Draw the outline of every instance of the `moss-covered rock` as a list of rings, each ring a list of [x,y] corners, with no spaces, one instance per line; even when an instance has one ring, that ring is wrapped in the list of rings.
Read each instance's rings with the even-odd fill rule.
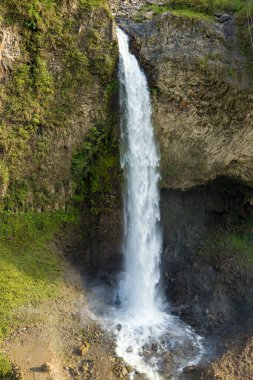
[[[1,6],[2,17],[1,22],[1,30],[5,33],[12,31],[22,54],[16,54],[14,65],[4,76],[5,84],[1,89],[1,104],[0,153],[5,169],[0,168],[2,188],[1,208],[15,210],[33,209],[38,210],[63,208],[71,199],[80,179],[71,175],[73,153],[79,149],[93,128],[100,129],[109,134],[112,125],[109,102],[104,100],[108,94],[107,88],[113,83],[117,59],[117,45],[113,37],[113,22],[106,4],[103,0],[92,1],[78,0],[73,2],[48,0],[20,2],[13,0],[3,2]],[[8,49],[5,43],[3,57]]]

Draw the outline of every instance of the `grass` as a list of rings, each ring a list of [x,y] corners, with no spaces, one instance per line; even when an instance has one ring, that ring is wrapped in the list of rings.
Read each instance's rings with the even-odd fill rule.
[[[208,13],[209,14],[213,14],[213,12],[219,12],[217,11],[226,12],[236,12],[242,9],[242,7],[246,4],[246,0],[172,0],[170,3],[172,8],[189,8],[194,10],[198,12]]]
[[[138,22],[142,22],[144,18],[145,13],[151,11],[153,12],[155,16],[166,12],[171,9],[170,8],[168,5],[160,5],[162,6],[156,5],[152,5],[147,4],[147,5],[142,6],[137,13],[133,16],[134,21]]]
[[[15,378],[16,377],[12,376],[12,364],[8,358],[3,354],[0,353],[0,379],[3,380],[14,380]]]
[[[55,233],[65,224],[74,222],[77,217],[73,214],[65,214],[61,212],[53,213],[45,213],[37,214],[33,212],[22,214],[6,213],[0,213],[0,292],[1,296],[0,301],[0,343],[6,335],[8,335],[17,324],[16,315],[17,310],[23,305],[31,304],[35,305],[40,302],[57,297],[61,279],[61,263],[60,259],[50,244]],[[7,376],[11,371],[11,366],[8,360],[4,355],[0,353],[0,376]]]
[[[171,13],[178,17],[187,17],[193,19],[198,19],[202,20],[213,21],[214,18],[211,15],[199,12],[189,9],[177,9],[175,10],[171,10]]]
[[[200,19],[210,21],[214,20],[214,12],[231,12],[240,14],[242,18],[247,16],[247,4],[246,0],[171,0],[168,5],[144,5],[134,17],[134,21],[139,22],[143,21],[145,13],[149,11],[153,11],[155,16],[169,11],[175,15],[179,17],[186,17],[196,19]],[[253,13],[253,0],[249,0],[249,7]]]
[[[243,262],[245,264],[251,268],[253,268],[253,217],[246,219],[245,224],[245,233],[243,234],[230,234],[226,237],[226,241],[228,245],[235,249],[239,252]]]
[[[226,239],[229,245],[240,252],[243,263],[247,265],[248,266],[253,267],[253,240],[248,237],[247,235],[243,236],[237,235],[228,235]]]
[[[169,11],[176,16],[181,17],[187,17],[195,19],[199,19],[211,21],[213,20],[213,16],[210,15],[206,13],[198,11],[194,9],[185,7],[183,8],[172,7],[171,4],[169,5],[144,5],[134,17],[135,22],[142,22],[146,13],[152,11],[155,17],[156,15],[162,14],[168,11]]]

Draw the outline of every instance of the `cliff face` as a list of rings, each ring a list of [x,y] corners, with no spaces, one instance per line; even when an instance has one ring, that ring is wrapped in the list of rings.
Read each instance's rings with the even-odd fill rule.
[[[117,59],[117,48],[113,35],[112,19],[106,5],[101,1],[94,2],[81,0],[56,2],[52,1],[30,2],[25,1],[21,3],[13,1],[4,1],[1,6],[0,45],[1,117],[0,140],[0,207],[15,210],[34,209],[38,210],[63,208],[77,189],[81,187],[85,170],[89,172],[90,160],[95,162],[94,153],[99,141],[105,139],[111,131],[113,122],[109,103],[115,87],[114,76]],[[84,160],[81,168],[77,158],[73,174],[73,162],[76,155],[82,155],[83,146],[87,138],[91,140],[87,143],[90,149]],[[91,135],[96,135],[97,139],[91,139]],[[107,163],[106,171],[111,166]]]
[[[189,17],[177,17],[170,12],[155,16],[149,12],[145,17],[152,19],[139,23],[119,18],[120,26],[127,31],[131,39],[131,46],[148,76],[153,100],[153,122],[161,154],[161,218],[164,248],[161,265],[165,287],[174,312],[193,326],[203,335],[224,342],[215,348],[218,352],[227,351],[223,344],[248,334],[252,335],[252,240],[250,236],[252,230],[253,140],[253,114],[252,55],[250,51],[242,53],[242,42],[239,38],[240,32],[233,17],[229,15],[224,23],[214,22],[212,17],[207,20],[193,19]],[[181,379],[214,379],[220,370],[220,378],[226,378],[221,369],[223,364],[219,363],[211,375],[205,373],[199,377],[194,371]],[[233,363],[227,377],[233,379],[233,369],[237,364]],[[249,370],[237,379],[248,378]]]
[[[141,24],[121,20],[121,25],[132,35],[132,47],[137,53],[141,62],[149,76],[152,89],[154,104],[153,118],[161,154],[162,172],[162,187],[169,188],[185,189],[202,184],[221,176],[228,176],[253,186],[253,98],[252,75],[252,53],[246,58],[241,52],[235,20],[231,17],[223,23],[192,19],[188,17],[177,17],[168,12]]]

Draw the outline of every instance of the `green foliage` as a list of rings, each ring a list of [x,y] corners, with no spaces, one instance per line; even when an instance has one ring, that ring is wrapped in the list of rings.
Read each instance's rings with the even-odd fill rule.
[[[108,77],[112,77],[113,73],[115,72],[116,64],[115,55],[116,43],[112,43],[104,39],[101,35],[97,29],[93,28],[94,29],[90,29],[87,35],[87,49],[88,55],[93,57],[90,68],[91,68],[93,74],[99,74],[106,83],[108,81]]]
[[[172,14],[173,14],[178,17],[186,17],[194,19],[198,19],[203,20],[210,21],[214,20],[212,16],[195,10],[189,9],[185,8],[187,9],[179,9],[171,10]]]
[[[81,0],[80,2],[82,10],[83,9],[88,10],[92,7],[97,6],[95,7],[100,6],[104,6],[106,5],[106,1],[104,0]]]
[[[7,380],[7,379],[9,380],[13,379],[14,380],[14,376],[12,376],[12,365],[9,359],[4,355],[0,353],[0,373],[1,379],[3,378]]]
[[[73,178],[76,184],[75,195],[75,202],[85,201],[94,213],[99,213],[100,210],[108,194],[113,192],[113,186],[117,183],[119,171],[119,154],[117,141],[113,141],[112,130],[111,126],[98,125],[94,127],[87,138],[73,156],[72,167]]]
[[[42,27],[46,25],[50,17],[55,10],[56,1],[52,0],[24,0],[20,1],[16,0],[3,0],[2,2],[4,9],[7,9],[7,16],[10,22],[14,19],[19,22],[23,24],[27,29],[32,30],[36,30],[40,27]]]
[[[15,328],[17,310],[21,305],[34,304],[57,296],[60,282],[61,270],[60,259],[50,243],[55,233],[59,231],[62,226],[77,221],[77,216],[72,213],[67,214],[59,212],[57,213],[45,213],[39,214],[30,212],[23,214],[5,213],[1,212],[0,217],[0,291],[1,295],[0,302],[0,341],[11,331],[11,326]],[[8,375],[11,371],[11,366],[8,360],[0,353],[0,375]]]
[[[245,270],[249,270],[252,271],[253,265],[253,221],[252,217],[249,217],[244,220],[238,217],[237,213],[231,213],[224,216],[224,222],[226,225],[226,231],[221,230],[223,229],[213,231],[212,234],[207,235],[205,241],[203,241],[203,246],[201,250],[199,250],[198,255],[201,256],[202,260],[206,260],[210,263],[210,259],[219,264],[219,266],[227,260],[231,259],[238,264],[237,265]]]
[[[186,17],[198,19],[202,19],[211,21],[214,20],[214,12],[238,12],[245,17],[247,12],[247,4],[246,0],[171,0],[168,5],[147,5],[143,6],[134,18],[138,22],[143,20],[143,15],[148,11],[153,11],[155,15],[163,13],[169,11],[175,15],[179,17]],[[253,1],[251,0],[249,2],[252,13],[253,11]]]
[[[22,214],[0,213],[0,248],[1,252],[0,263],[0,287],[1,291],[0,308],[0,337],[3,337],[9,331],[10,325],[10,320],[13,319],[13,313],[16,308],[25,303],[35,303],[56,295],[61,271],[59,258],[48,245],[54,234],[60,228],[61,222],[67,222],[73,218],[71,214],[71,216],[60,213],[50,214],[40,214],[32,213]]]
[[[230,247],[234,249],[238,252],[238,256],[243,265],[247,267],[248,268],[252,268],[253,266],[253,221],[252,217],[250,217],[245,220],[243,227],[244,232],[238,233],[233,233],[227,234],[225,240]]]
[[[245,4],[245,0],[172,0],[170,3],[172,8],[178,9],[183,8],[189,8],[194,10],[198,12],[208,13],[209,14],[213,14],[213,12],[224,11],[225,12],[231,11],[235,12],[240,10],[243,6]]]
[[[98,87],[102,84],[106,91],[105,106],[101,103],[101,109],[106,107],[110,94],[106,86],[112,82],[117,59],[117,50],[115,42],[111,42],[102,36],[104,27],[108,27],[108,11],[103,0],[78,0],[76,12],[63,16],[62,2],[54,0],[3,0],[1,7],[4,20],[10,23],[19,24],[22,35],[22,55],[26,60],[16,64],[11,80],[1,88],[1,97],[3,101],[0,126],[0,150],[8,172],[0,169],[0,181],[9,183],[7,195],[1,202],[1,208],[14,210],[25,209],[30,194],[34,200],[33,206],[37,207],[55,202],[53,191],[49,194],[45,179],[41,175],[49,165],[49,159],[52,154],[49,150],[48,138],[59,138],[69,126],[69,120],[80,105],[84,97],[80,94],[92,93],[94,85]],[[87,29],[82,27],[90,21],[90,14],[85,10],[90,10],[94,8],[92,24]],[[34,175],[35,171],[40,175]]]
[[[220,54],[213,54],[209,53],[207,54],[203,57],[200,60],[200,66],[201,64],[202,68],[206,68],[208,67],[208,63],[211,61],[215,61],[216,62],[220,60],[221,58]]]
[[[201,19],[210,21],[214,19],[213,18],[212,16],[205,13],[206,12],[201,12],[192,8],[191,7],[187,8],[187,3],[185,7],[173,7],[170,2],[170,4],[166,5],[146,5],[141,8],[138,13],[134,16],[134,20],[137,22],[141,22],[146,12],[153,11],[153,12],[155,16],[166,12],[169,11],[173,14],[178,17],[185,17],[197,19]]]
[[[240,41],[240,45],[241,51],[246,57],[247,59],[245,63],[246,72],[248,73],[249,81],[253,82],[252,81],[253,75],[253,53],[252,40],[251,42],[249,27],[251,30],[251,34],[253,37],[253,26],[252,22],[249,26],[248,19],[248,18],[249,11],[252,17],[253,13],[253,0],[250,0],[248,4],[249,4],[249,7],[245,6],[241,8],[241,10],[237,13],[236,18],[237,23],[238,27],[238,33],[237,33]]]

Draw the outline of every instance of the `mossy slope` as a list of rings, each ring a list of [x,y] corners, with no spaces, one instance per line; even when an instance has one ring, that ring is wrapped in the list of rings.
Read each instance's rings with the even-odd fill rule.
[[[40,302],[57,297],[61,281],[62,266],[60,258],[52,242],[54,235],[69,224],[74,223],[78,220],[76,214],[59,212],[55,213],[45,213],[39,214],[31,212],[22,214],[0,213],[0,292],[1,296],[0,301],[0,344],[5,336],[11,332],[21,321],[17,321],[18,309],[23,305],[35,305]],[[0,353],[0,377],[11,373],[11,367],[6,358]]]
[[[112,20],[105,1],[93,1],[79,0],[70,4],[53,0],[29,1],[21,1],[12,0],[1,3],[2,25],[3,29],[11,25],[18,25],[19,35],[22,53],[5,85],[1,87],[1,96],[3,100],[1,107],[0,150],[2,162],[0,168],[0,182],[1,208],[9,210],[44,209],[53,209],[64,208],[67,202],[72,198],[74,189],[78,186],[71,174],[71,164],[73,153],[84,140],[92,128],[105,129],[107,134],[112,126],[109,102],[105,101],[106,90],[113,81],[117,59],[117,48],[112,36]]]

